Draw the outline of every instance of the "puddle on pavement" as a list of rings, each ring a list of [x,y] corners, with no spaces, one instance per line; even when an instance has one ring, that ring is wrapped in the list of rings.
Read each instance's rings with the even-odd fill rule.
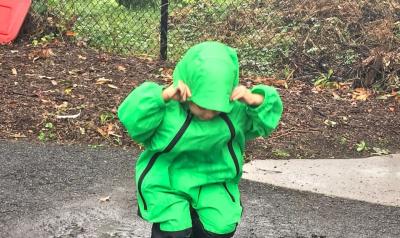
[[[98,198],[92,198],[63,206],[59,209],[54,209],[44,214],[20,220],[15,230],[10,232],[10,237],[16,238],[23,237],[34,237],[69,238],[73,237],[82,238],[87,238],[91,237],[102,238],[149,237],[150,235],[151,225],[136,217],[136,208],[132,206],[132,200],[128,200],[125,195],[119,198],[114,194],[110,202],[100,202]]]

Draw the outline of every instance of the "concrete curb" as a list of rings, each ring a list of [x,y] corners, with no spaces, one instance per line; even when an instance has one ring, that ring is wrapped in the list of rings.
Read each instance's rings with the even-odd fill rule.
[[[329,159],[307,160],[259,160],[248,163],[244,166],[243,178],[255,181],[298,190],[309,191],[326,195],[346,198],[380,204],[400,207],[400,154],[393,155],[374,157],[363,159]]]

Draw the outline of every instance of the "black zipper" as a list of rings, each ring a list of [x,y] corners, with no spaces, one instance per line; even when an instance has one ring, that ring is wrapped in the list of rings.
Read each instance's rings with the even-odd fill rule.
[[[141,175],[138,182],[138,188],[139,194],[143,202],[144,208],[144,210],[147,210],[147,205],[145,200],[141,189],[143,181],[145,177],[152,167],[157,159],[161,154],[170,152],[177,143],[184,133],[188,127],[194,115],[189,112],[184,123],[175,136],[163,151],[159,152],[156,152],[151,158],[149,162],[144,170]]]
[[[225,113],[221,113],[220,115],[223,120],[225,121],[229,128],[231,135],[231,137],[228,143],[228,148],[231,156],[234,162],[236,170],[236,176],[238,176],[240,171],[239,167],[239,163],[236,155],[234,151],[233,144],[233,140],[236,135],[234,126],[229,118]]]
[[[232,195],[227,186],[226,182],[224,182],[223,185],[225,189],[229,195],[232,201],[235,202],[234,196]]]

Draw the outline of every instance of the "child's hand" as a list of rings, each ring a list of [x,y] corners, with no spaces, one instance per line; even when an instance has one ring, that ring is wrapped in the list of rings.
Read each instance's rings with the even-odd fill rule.
[[[251,91],[244,86],[242,85],[240,85],[234,89],[231,95],[231,99],[232,101],[237,100],[239,100],[249,105],[253,106],[257,106],[261,104],[264,100],[264,96],[263,96],[259,94],[255,94],[251,93]]]
[[[179,81],[178,84],[178,85],[175,89],[174,85],[171,85],[167,88],[163,90],[162,95],[164,101],[168,101],[172,99],[178,101],[183,102],[187,100],[187,98],[192,97],[191,92],[189,88],[183,81]]]

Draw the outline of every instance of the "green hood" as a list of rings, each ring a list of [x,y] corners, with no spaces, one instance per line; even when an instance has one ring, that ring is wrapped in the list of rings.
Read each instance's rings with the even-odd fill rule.
[[[189,49],[177,65],[173,74],[173,82],[176,87],[180,79],[186,83],[192,92],[192,96],[189,100],[206,109],[229,113],[232,109],[234,103],[230,101],[230,97],[233,90],[239,83],[239,65],[236,51],[232,48],[217,42],[205,42],[194,46]]]

